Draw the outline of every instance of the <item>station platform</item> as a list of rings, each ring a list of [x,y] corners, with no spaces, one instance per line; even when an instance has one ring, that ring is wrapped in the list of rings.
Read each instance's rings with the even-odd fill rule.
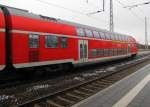
[[[94,95],[80,102],[75,105],[71,106],[74,107],[150,107],[150,64],[148,65],[147,65],[136,72],[118,82],[109,87]]]

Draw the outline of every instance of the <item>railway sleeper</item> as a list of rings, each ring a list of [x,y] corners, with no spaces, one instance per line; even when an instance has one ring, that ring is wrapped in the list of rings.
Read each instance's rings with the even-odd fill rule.
[[[104,79],[100,81],[105,82],[109,84],[112,84],[116,81],[110,81],[106,79],[104,81]]]
[[[48,103],[50,107],[66,107],[64,106],[59,104],[49,99],[46,101]]]
[[[74,92],[84,94],[82,95],[90,96],[91,94],[83,92],[84,91],[74,90]]]
[[[90,84],[86,86],[86,88],[94,90],[99,90],[99,87],[94,87],[94,86]]]
[[[81,88],[80,88],[77,90],[84,92],[84,93],[93,94],[93,90],[92,92]]]
[[[82,98],[86,98],[88,96],[86,95],[81,93],[75,92],[77,91],[72,91],[71,93]]]
[[[84,87],[81,87],[81,89],[88,91],[92,93],[95,93],[95,91],[91,89],[88,89]]]
[[[57,96],[57,98],[66,102],[70,104],[74,104],[76,102],[69,99],[65,98],[61,96]]]
[[[66,93],[65,95],[64,93],[63,98],[68,99],[74,102],[76,102],[81,101],[79,99],[71,96],[68,96]]]
[[[83,97],[76,95],[75,95],[71,93],[67,93],[66,95],[76,98],[80,100],[84,99],[83,98]]]

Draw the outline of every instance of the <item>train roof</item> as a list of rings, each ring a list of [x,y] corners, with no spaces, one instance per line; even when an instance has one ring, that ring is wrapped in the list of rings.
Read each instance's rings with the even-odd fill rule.
[[[131,36],[123,34],[122,34],[115,32],[113,33],[107,30],[103,29],[90,26],[77,23],[64,20],[58,19],[52,17],[42,16],[44,15],[39,15],[32,13],[27,10],[20,9],[16,8],[3,5],[0,5],[0,7],[4,7],[8,9],[11,14],[18,16],[22,16],[30,18],[32,18],[36,19],[49,21],[58,23],[72,25],[72,26],[84,28],[93,30],[105,32],[109,33],[114,34],[125,36],[131,37]]]

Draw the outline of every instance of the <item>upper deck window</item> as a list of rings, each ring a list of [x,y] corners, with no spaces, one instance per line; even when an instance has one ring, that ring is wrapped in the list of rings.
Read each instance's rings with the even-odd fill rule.
[[[104,32],[100,32],[101,39],[105,39],[105,35]]]
[[[85,29],[86,36],[89,37],[93,37],[92,31],[88,29]]]
[[[115,40],[115,38],[114,34],[110,34],[111,36],[111,40]]]
[[[39,46],[39,35],[35,34],[29,34],[28,40],[29,48],[38,48]]]
[[[118,35],[114,34],[115,41],[116,40],[118,40]]]
[[[100,36],[98,32],[97,31],[93,31],[94,37],[96,38],[100,38]]]
[[[119,40],[121,41],[121,35],[118,35]]]
[[[80,36],[84,36],[85,34],[83,29],[82,28],[78,28],[76,29],[77,31],[77,35]]]
[[[109,33],[105,33],[106,40],[107,38],[109,41],[110,37],[110,34]]]

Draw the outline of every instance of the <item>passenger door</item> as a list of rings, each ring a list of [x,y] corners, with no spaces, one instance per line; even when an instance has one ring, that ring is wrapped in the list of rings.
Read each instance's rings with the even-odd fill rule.
[[[79,52],[78,50],[79,59],[79,63],[88,62],[88,40],[79,40],[78,42],[78,46]]]
[[[29,35],[28,39],[29,37],[28,41],[29,45],[28,43],[29,47],[29,62],[35,62],[39,61],[39,52],[40,42],[39,44],[40,40],[40,36],[37,34],[29,34]]]

